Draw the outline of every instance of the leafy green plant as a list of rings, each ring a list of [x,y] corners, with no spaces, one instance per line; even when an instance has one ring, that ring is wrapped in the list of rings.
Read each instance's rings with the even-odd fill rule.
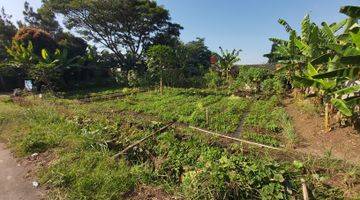
[[[324,126],[324,131],[330,131],[329,122],[329,108],[330,104],[334,105],[342,114],[348,117],[352,116],[354,105],[359,102],[360,97],[354,93],[360,90],[359,85],[354,85],[349,87],[348,83],[359,79],[360,69],[358,66],[360,53],[359,49],[360,33],[357,27],[358,26],[359,12],[360,8],[355,6],[348,6],[341,8],[341,12],[348,15],[349,18],[337,23],[329,25],[324,22],[321,27],[311,22],[310,17],[307,15],[302,22],[301,34],[299,37],[296,33],[283,19],[278,22],[286,27],[286,31],[290,33],[289,41],[274,39],[272,40],[276,46],[270,57],[275,58],[281,63],[281,69],[286,70],[290,77],[304,87],[312,87],[317,90],[316,95],[322,99],[325,105]],[[346,95],[353,95],[347,99]],[[343,29],[343,33],[338,32]]]
[[[272,79],[265,79],[262,83],[261,81],[261,86],[260,86],[262,91],[265,96],[269,97],[275,95],[282,95],[284,92],[284,87],[280,80],[279,80],[275,78],[270,78]]]
[[[267,69],[263,68],[259,68],[243,66],[239,68],[239,73],[235,81],[230,87],[231,90],[235,92],[247,90],[252,91],[256,93],[261,91],[260,90],[261,82],[270,76],[270,71]]]
[[[220,75],[216,72],[212,70],[209,71],[209,72],[204,75],[204,78],[207,85],[207,87],[215,89],[222,85],[222,79]]]
[[[241,51],[242,50],[237,50],[235,49],[231,51],[225,50],[223,50],[220,46],[220,50],[221,54],[219,57],[218,64],[220,67],[222,71],[223,75],[226,79],[228,82],[230,78],[229,72],[230,74],[230,70],[235,66],[233,65],[239,61],[240,61],[239,55]]]

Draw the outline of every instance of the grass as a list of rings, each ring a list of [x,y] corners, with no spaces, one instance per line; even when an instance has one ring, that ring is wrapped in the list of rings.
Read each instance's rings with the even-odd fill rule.
[[[304,113],[309,114],[307,115],[315,116],[321,113],[321,109],[308,99],[298,98],[297,97],[294,101],[294,105],[301,111]]]
[[[125,155],[121,157],[119,162],[115,162],[112,156],[137,140],[153,132],[164,124],[152,121],[137,115],[119,115],[114,109],[133,110],[156,115],[163,119],[173,118],[201,126],[203,122],[202,108],[211,106],[214,110],[212,115],[219,115],[218,124],[231,122],[231,117],[223,117],[224,113],[230,116],[241,115],[250,105],[248,100],[217,93],[205,94],[201,91],[171,89],[166,91],[163,97],[154,92],[134,94],[123,100],[100,102],[80,105],[77,101],[58,99],[38,99],[28,98],[23,101],[30,101],[23,104],[13,103],[7,98],[1,98],[0,105],[0,137],[9,141],[18,154],[23,156],[38,152],[51,152],[55,159],[40,169],[39,176],[42,184],[50,188],[50,199],[125,199],[137,186],[142,185],[161,187],[171,195],[186,199],[282,199],[301,198],[300,176],[307,179],[311,193],[316,199],[339,198],[344,196],[343,189],[327,186],[321,177],[329,177],[335,174],[345,174],[343,180],[355,183],[358,178],[357,168],[346,171],[347,167],[341,167],[337,164],[330,165],[305,160],[296,165],[290,160],[268,154],[266,150],[250,149],[245,150],[240,144],[223,144],[216,138],[196,133],[188,129],[179,130],[172,128],[132,149]],[[244,137],[275,146],[281,144],[270,135],[249,131]],[[271,110],[269,100],[257,104],[269,104],[265,107]],[[231,130],[226,127],[210,127],[214,129]],[[254,114],[257,107],[251,107],[250,114]],[[285,131],[287,127],[280,124],[281,131]],[[107,141],[115,139],[115,143],[110,145]],[[264,125],[253,123],[252,127]],[[173,105],[170,110],[164,105]],[[187,111],[182,109],[190,107]]]

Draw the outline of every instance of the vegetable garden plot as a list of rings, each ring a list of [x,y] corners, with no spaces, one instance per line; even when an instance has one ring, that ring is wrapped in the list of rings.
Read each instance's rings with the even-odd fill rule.
[[[162,119],[168,121],[177,121],[223,133],[229,134],[235,131],[245,110],[246,110],[249,104],[249,100],[238,97],[230,97],[218,94],[211,94],[207,96],[194,93],[185,93],[180,90],[175,90],[174,89],[166,91],[162,96],[155,92],[149,92],[140,94],[136,94],[115,102],[117,109],[124,110],[129,110],[158,116]]]
[[[286,112],[285,109],[279,106],[279,100],[275,97],[273,97],[268,100],[259,100],[253,103],[247,116],[244,123],[244,132],[241,136],[246,139],[261,143],[278,147],[284,144],[295,143],[294,131],[291,123],[289,117]]]

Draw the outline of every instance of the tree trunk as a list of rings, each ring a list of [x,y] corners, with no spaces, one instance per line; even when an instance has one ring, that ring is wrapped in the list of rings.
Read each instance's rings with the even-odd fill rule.
[[[1,87],[5,92],[6,88],[5,81],[4,82],[3,76],[0,75],[0,85]]]
[[[160,92],[162,96],[163,94],[163,79],[164,78],[160,77]]]
[[[229,70],[226,70],[226,79],[228,83],[229,81]]]
[[[324,122],[324,130],[326,133],[330,132],[329,117],[330,119],[329,106],[330,106],[329,103],[326,103],[325,106]]]

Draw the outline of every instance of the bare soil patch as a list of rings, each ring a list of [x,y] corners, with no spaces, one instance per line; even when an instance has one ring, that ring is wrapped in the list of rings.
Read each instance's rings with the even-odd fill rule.
[[[299,143],[295,147],[296,151],[308,154],[319,156],[330,156],[334,158],[342,160],[347,161],[354,164],[360,164],[360,133],[351,127],[347,127],[343,128],[336,126],[334,122],[332,123],[333,129],[330,133],[323,133],[323,119],[321,116],[311,115],[303,112],[295,105],[289,100],[285,100],[285,108],[288,113],[291,117],[293,121],[294,127],[297,134]]]
[[[181,199],[179,198],[173,197],[165,192],[163,189],[156,187],[144,186],[140,186],[135,189],[135,191],[126,199],[133,200],[143,199],[152,200],[172,200]]]

